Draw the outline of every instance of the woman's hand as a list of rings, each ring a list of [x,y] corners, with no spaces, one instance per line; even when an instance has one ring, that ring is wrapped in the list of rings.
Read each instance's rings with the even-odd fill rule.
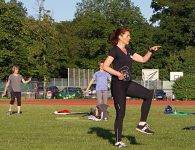
[[[118,77],[119,80],[124,80],[124,75],[123,74],[119,72]]]
[[[2,94],[2,96],[3,98],[6,94],[6,90],[4,90]]]
[[[85,95],[89,93],[88,92],[90,91],[86,90],[82,93]]]
[[[154,46],[150,48],[150,52],[154,52],[158,50],[161,46]]]

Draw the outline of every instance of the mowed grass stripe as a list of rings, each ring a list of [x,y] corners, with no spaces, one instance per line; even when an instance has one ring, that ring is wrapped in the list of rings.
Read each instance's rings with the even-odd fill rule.
[[[117,149],[113,146],[114,142],[114,132],[113,127],[115,116],[115,111],[113,106],[109,106],[109,115],[110,113],[109,121],[92,121],[87,119],[87,116],[81,115],[57,116],[52,113],[56,110],[67,109],[73,112],[84,112],[89,111],[91,106],[50,106],[28,105],[23,105],[22,108],[23,114],[18,116],[16,115],[7,116],[6,113],[8,106],[3,104],[0,108],[0,150],[8,150],[12,149],[19,150],[64,150],[62,149],[71,150],[87,150],[96,149],[101,150],[110,149],[108,150]],[[144,135],[136,131],[135,129],[140,117],[140,106],[127,106],[125,120],[124,118],[123,141],[128,145],[127,149],[140,150],[144,149],[149,150],[153,150],[160,149],[165,150],[170,149],[176,150],[180,149],[191,150],[195,149],[195,131],[186,131],[181,129],[185,127],[195,125],[195,115],[179,116],[163,114],[164,106],[154,106],[153,104],[149,115],[148,122],[155,133],[154,135]],[[195,111],[194,106],[178,106],[176,110],[191,112]],[[56,119],[58,118],[65,118],[63,119]]]

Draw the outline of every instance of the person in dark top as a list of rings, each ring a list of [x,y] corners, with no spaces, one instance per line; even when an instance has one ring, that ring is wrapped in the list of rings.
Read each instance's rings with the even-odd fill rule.
[[[126,96],[143,99],[143,102],[141,108],[141,116],[140,121],[136,128],[137,131],[148,134],[153,134],[154,132],[153,131],[149,129],[148,125],[146,122],[150,108],[152,99],[152,92],[146,88],[137,83],[132,81],[132,74],[131,76],[132,68],[132,61],[136,61],[142,63],[143,63],[147,62],[150,58],[153,52],[157,51],[160,46],[155,46],[151,47],[149,51],[143,56],[140,55],[128,48],[126,48],[126,45],[128,45],[131,38],[130,35],[130,31],[125,27],[124,27],[116,29],[112,34],[111,37],[111,41],[113,45],[113,47],[110,51],[104,63],[103,69],[112,75],[111,88],[111,92],[114,100],[114,104],[116,112],[116,117],[114,125],[116,142],[115,146],[119,147],[124,147],[127,145],[121,141],[122,133],[123,120],[125,115],[126,105]],[[112,69],[110,66],[112,63]]]

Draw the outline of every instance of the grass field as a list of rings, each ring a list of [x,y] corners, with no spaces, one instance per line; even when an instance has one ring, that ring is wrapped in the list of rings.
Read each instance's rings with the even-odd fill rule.
[[[109,121],[103,121],[97,122],[88,120],[86,116],[78,115],[60,116],[56,116],[52,114],[55,110],[66,109],[73,111],[89,111],[91,106],[59,106],[23,105],[22,110],[23,114],[18,116],[14,115],[7,116],[6,113],[8,106],[6,105],[0,105],[0,150],[57,150],[111,150],[118,149],[113,146],[114,140],[114,135],[113,124],[115,116],[114,106],[110,106],[109,109],[110,116]],[[155,106],[153,105],[150,112],[150,115],[148,119],[151,129],[155,131],[155,135],[145,135],[136,131],[135,128],[139,120],[140,112],[140,106],[127,106],[126,115],[124,122],[123,136],[123,141],[128,145],[125,149],[138,150],[195,150],[195,130],[183,130],[181,129],[187,126],[195,126],[195,115],[180,116],[163,114],[164,106]],[[191,112],[195,111],[194,106],[178,106],[177,111],[186,111]]]

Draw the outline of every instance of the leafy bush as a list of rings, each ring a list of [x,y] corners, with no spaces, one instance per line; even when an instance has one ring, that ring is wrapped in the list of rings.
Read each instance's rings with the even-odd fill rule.
[[[195,75],[189,75],[182,77],[176,80],[173,86],[173,91],[176,97],[176,99],[181,100],[195,100]]]

